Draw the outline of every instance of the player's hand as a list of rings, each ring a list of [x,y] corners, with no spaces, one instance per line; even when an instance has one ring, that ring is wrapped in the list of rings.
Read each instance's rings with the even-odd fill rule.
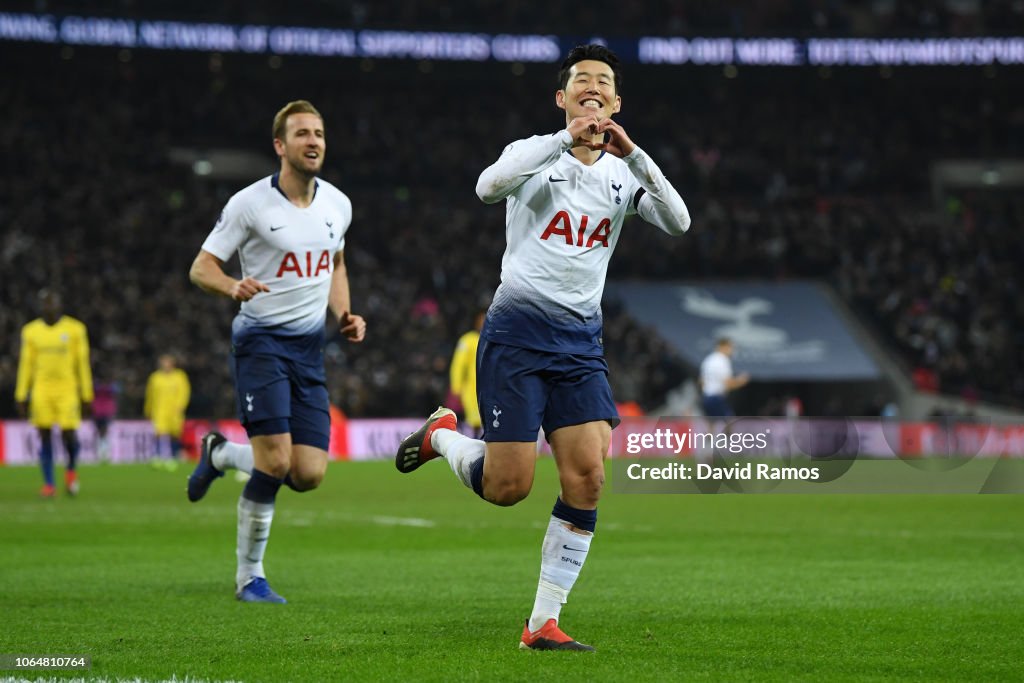
[[[636,146],[625,132],[621,125],[609,118],[606,118],[597,125],[597,132],[606,134],[606,141],[592,148],[595,149],[600,149],[620,158],[627,156],[635,150]]]
[[[83,418],[92,418],[92,401],[83,401],[81,405],[81,412]]]
[[[27,402],[23,401],[18,401],[16,404],[17,412],[18,416],[22,418],[26,418],[28,413],[27,406]]]
[[[600,122],[596,114],[587,116],[574,118],[569,123],[566,130],[572,135],[573,141],[573,147],[582,146],[590,147],[594,143],[588,138],[582,137],[586,135],[593,135],[599,132],[598,129]]]
[[[243,279],[236,281],[232,287],[230,293],[231,298],[236,301],[243,302],[251,300],[257,293],[264,292],[271,292],[266,285],[251,277],[247,277]]]
[[[747,384],[750,380],[750,374],[745,372],[736,377],[739,383],[737,387],[741,387]]]
[[[341,334],[345,336],[350,342],[360,342],[364,339],[366,330],[366,324],[362,316],[357,315],[346,312],[339,317],[339,327]]]

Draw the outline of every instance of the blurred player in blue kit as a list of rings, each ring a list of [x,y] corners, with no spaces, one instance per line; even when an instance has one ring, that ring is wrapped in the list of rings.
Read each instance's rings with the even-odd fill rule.
[[[326,146],[323,118],[312,104],[303,100],[288,103],[273,119],[273,144],[280,161],[280,170],[233,195],[191,267],[190,278],[200,289],[242,302],[232,325],[232,359],[239,413],[252,445],[231,443],[214,431],[202,439],[200,460],[188,483],[188,498],[194,502],[203,498],[212,482],[230,468],[251,474],[238,502],[236,598],[249,602],[286,602],[268,584],[263,565],[278,490],[283,483],[299,493],[317,488],[326,472],[330,431],[329,406],[323,357],[327,308],[336,317],[342,334],[355,343],[363,340],[366,326],[362,317],[351,312],[349,285],[344,258],[345,235],[352,218],[351,200],[336,187],[316,176],[322,168]],[[237,250],[241,265],[241,280],[225,274],[224,264]]]
[[[403,441],[395,457],[398,470],[409,473],[437,456],[444,456],[460,481],[488,502],[506,507],[527,497],[534,479],[537,434],[542,427],[553,450],[561,485],[542,545],[540,578],[532,613],[524,627],[519,647],[544,650],[593,650],[565,634],[558,626],[561,609],[587,557],[596,526],[598,501],[604,482],[604,461],[618,416],[607,378],[608,368],[603,356],[601,302],[609,259],[619,239],[626,216],[636,214],[673,236],[686,232],[691,221],[684,202],[653,161],[612,117],[620,111],[621,75],[617,56],[602,45],[574,47],[562,64],[554,104],[565,111],[566,129],[509,143],[498,160],[481,174],[475,190],[486,204],[506,201],[506,249],[502,260],[501,279],[482,329],[477,359],[478,404],[484,427],[483,441],[459,435],[454,414],[443,407],[430,416],[423,427]]]

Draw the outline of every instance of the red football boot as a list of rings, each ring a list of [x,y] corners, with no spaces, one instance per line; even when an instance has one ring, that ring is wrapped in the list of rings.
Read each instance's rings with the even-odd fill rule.
[[[447,408],[439,407],[428,419],[421,428],[402,441],[396,454],[395,465],[400,472],[407,473],[416,469],[426,462],[439,456],[431,446],[430,437],[435,430],[441,428],[455,430],[457,425],[457,419],[455,413]]]
[[[555,619],[549,619],[537,632],[529,632],[529,621],[525,623],[519,649],[546,650],[596,651],[594,647],[579,643],[560,630]]]

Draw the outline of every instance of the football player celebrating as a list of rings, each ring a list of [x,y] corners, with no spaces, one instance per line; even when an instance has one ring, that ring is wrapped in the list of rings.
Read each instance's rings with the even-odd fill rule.
[[[562,64],[554,104],[565,111],[566,129],[509,143],[498,160],[481,174],[475,190],[486,204],[506,201],[506,249],[502,260],[501,281],[487,315],[478,350],[478,403],[484,426],[483,440],[470,439],[457,433],[454,413],[442,407],[421,428],[402,442],[395,460],[399,471],[409,472],[437,456],[445,457],[458,478],[482,498],[496,505],[511,506],[528,495],[534,478],[537,434],[542,427],[553,450],[561,485],[542,545],[540,578],[532,613],[525,625],[519,646],[530,649],[593,650],[566,635],[558,626],[560,613],[587,557],[596,526],[598,501],[604,482],[604,464],[613,428],[620,422],[607,379],[608,366],[603,358],[601,301],[608,264],[627,215],[637,214],[673,236],[686,232],[691,221],[684,202],[653,161],[612,117],[621,110],[619,58],[602,45],[574,47]]]
[[[247,602],[286,602],[267,583],[263,562],[278,490],[283,483],[299,493],[317,488],[325,475],[330,431],[329,404],[323,358],[325,320],[328,307],[337,320],[342,334],[355,343],[363,340],[366,326],[361,316],[351,313],[349,286],[344,257],[345,235],[352,218],[351,202],[346,195],[328,182],[315,178],[322,168],[326,146],[322,116],[307,100],[288,103],[275,117],[272,130],[275,150],[280,158],[280,171],[238,192],[230,200],[192,265],[189,278],[201,289],[243,302],[232,326],[232,358],[240,417],[252,445],[233,444],[215,431],[203,437],[200,460],[188,483],[188,498],[195,503],[204,496],[212,482],[230,468],[252,474],[238,502],[236,597]],[[239,280],[224,273],[224,262],[238,251],[243,274]]]

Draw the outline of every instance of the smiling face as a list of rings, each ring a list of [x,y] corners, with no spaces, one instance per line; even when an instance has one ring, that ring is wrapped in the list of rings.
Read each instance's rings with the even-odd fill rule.
[[[615,79],[611,65],[595,60],[583,60],[573,64],[569,70],[567,82],[564,87],[556,92],[556,105],[566,111],[567,121],[584,116],[596,115],[601,121],[620,111],[621,99],[616,92]]]
[[[282,167],[286,164],[301,175],[314,176],[321,171],[326,148],[323,121],[319,116],[311,113],[295,113],[288,115],[285,124],[284,138],[274,138],[275,149],[282,162]]]

